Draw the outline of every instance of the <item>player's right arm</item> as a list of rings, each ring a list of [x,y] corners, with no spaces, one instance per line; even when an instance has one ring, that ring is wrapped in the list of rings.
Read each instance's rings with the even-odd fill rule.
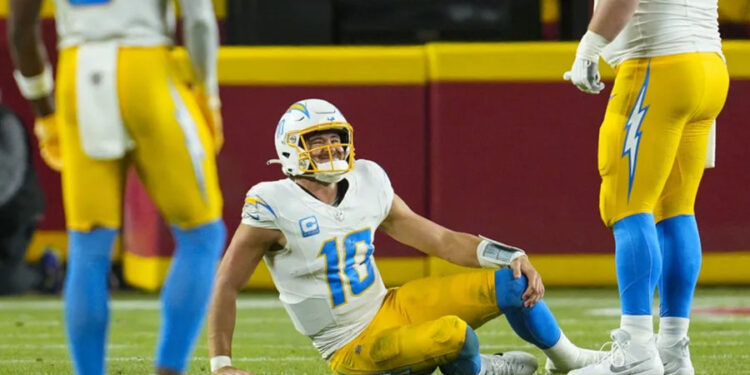
[[[31,102],[35,117],[35,132],[40,143],[40,151],[45,162],[52,168],[59,171],[62,165],[60,152],[58,130],[54,115],[55,111],[52,71],[47,54],[40,35],[39,18],[42,0],[10,0],[8,27],[8,39],[12,61],[16,69],[14,75],[23,96]]]
[[[223,374],[252,375],[252,373],[240,370],[230,365],[214,368],[215,364],[226,364],[231,356],[231,346],[236,316],[236,301],[238,293],[250,277],[265,253],[275,247],[283,245],[284,238],[281,232],[277,230],[259,228],[240,223],[223,258],[218,270],[208,318],[208,338],[209,350],[212,361],[212,370],[214,374]]]
[[[634,14],[639,4],[639,0],[599,0],[596,6],[587,31],[582,38],[577,48],[576,57],[570,71],[566,72],[563,76],[565,80],[569,80],[578,87],[581,91],[592,94],[598,94],[605,86],[600,80],[598,65],[599,56],[604,49],[625,27]]]
[[[500,266],[495,259],[479,256],[480,251],[495,242],[499,247],[518,250],[517,255],[508,256],[515,251],[504,251],[504,259],[513,271],[515,279],[524,275],[528,278],[528,286],[522,297],[526,306],[531,307],[543,297],[544,287],[541,277],[533,266],[524,252],[519,249],[474,235],[448,229],[412,211],[409,207],[401,198],[394,194],[393,201],[389,214],[381,224],[380,229],[396,240],[432,256],[435,256],[456,264],[469,267],[479,267],[496,268]]]
[[[639,0],[599,0],[588,27],[588,30],[592,31],[610,41],[615,39],[619,34],[623,30],[634,14],[639,4]]]

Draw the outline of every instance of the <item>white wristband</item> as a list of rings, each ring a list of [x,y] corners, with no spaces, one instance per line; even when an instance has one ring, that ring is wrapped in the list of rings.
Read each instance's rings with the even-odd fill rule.
[[[583,36],[578,46],[576,53],[577,58],[594,62],[598,62],[599,56],[602,50],[611,42],[595,32],[589,30]]]
[[[52,93],[54,88],[54,82],[51,65],[47,64],[41,73],[35,76],[29,77],[24,76],[19,70],[14,70],[13,75],[23,97],[29,100],[39,99]]]
[[[221,355],[223,356],[215,356],[210,359],[210,364],[211,372],[214,372],[224,367],[227,367],[232,365],[230,356],[225,356]]]
[[[483,239],[477,247],[477,258],[481,267],[486,268],[497,268],[506,267],[510,265],[512,261],[526,254],[522,249],[512,246],[484,237],[479,235]]]

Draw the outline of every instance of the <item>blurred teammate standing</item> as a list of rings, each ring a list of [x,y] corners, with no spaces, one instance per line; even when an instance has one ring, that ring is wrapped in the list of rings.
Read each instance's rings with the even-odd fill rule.
[[[616,247],[616,266],[622,310],[620,329],[613,331],[612,354],[600,363],[570,373],[577,375],[629,374],[634,375],[694,375],[689,353],[687,336],[690,310],[701,262],[701,246],[694,210],[695,199],[705,166],[714,163],[707,156],[710,130],[725,103],[729,80],[722,52],[718,25],[717,0],[601,0],[596,3],[593,17],[579,45],[571,71],[564,75],[584,92],[598,94],[605,86],[599,81],[598,60],[600,55],[617,70],[617,74],[599,136],[598,166],[601,177],[600,210],[604,223],[613,229]],[[660,319],[658,340],[654,337],[651,306],[657,284],[660,297]]]
[[[62,174],[63,195],[69,239],[68,272],[64,293],[66,330],[75,373],[88,375],[105,373],[106,339],[109,318],[107,280],[113,242],[122,224],[123,192],[127,167],[132,163],[162,215],[170,223],[177,247],[162,293],[162,319],[155,365],[158,374],[176,374],[184,371],[205,314],[216,266],[225,238],[225,228],[221,218],[222,198],[218,183],[215,156],[223,142],[216,70],[217,28],[211,0],[180,0],[184,23],[184,34],[196,84],[190,87],[178,76],[175,62],[170,59],[169,49],[173,43],[173,8],[168,0],[55,0],[59,55],[56,101],[53,97],[52,71],[39,35],[38,18],[42,0],[11,0],[9,30],[11,51],[16,70],[14,75],[22,93],[31,102],[36,116],[35,129],[42,156],[48,165]]]

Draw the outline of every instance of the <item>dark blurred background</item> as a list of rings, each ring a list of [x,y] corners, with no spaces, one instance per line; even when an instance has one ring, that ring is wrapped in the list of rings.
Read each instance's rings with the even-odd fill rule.
[[[328,44],[417,44],[433,41],[517,41],[540,40],[576,40],[585,32],[593,2],[588,0],[291,0],[226,0],[226,42],[231,45]],[[723,38],[750,38],[750,0],[719,0]]]

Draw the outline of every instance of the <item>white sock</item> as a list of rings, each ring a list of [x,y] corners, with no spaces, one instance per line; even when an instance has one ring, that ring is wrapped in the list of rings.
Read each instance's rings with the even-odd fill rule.
[[[630,334],[632,341],[638,344],[643,345],[647,344],[649,340],[651,340],[653,336],[653,319],[651,315],[622,315],[621,320],[620,328],[626,331]]]
[[[689,318],[669,317],[661,317],[659,324],[659,340],[662,346],[672,346],[684,337],[686,337],[688,332],[690,319]]]
[[[571,364],[575,362],[578,358],[580,348],[574,345],[561,331],[559,341],[551,347],[543,350],[546,356],[556,364],[567,368]]]

